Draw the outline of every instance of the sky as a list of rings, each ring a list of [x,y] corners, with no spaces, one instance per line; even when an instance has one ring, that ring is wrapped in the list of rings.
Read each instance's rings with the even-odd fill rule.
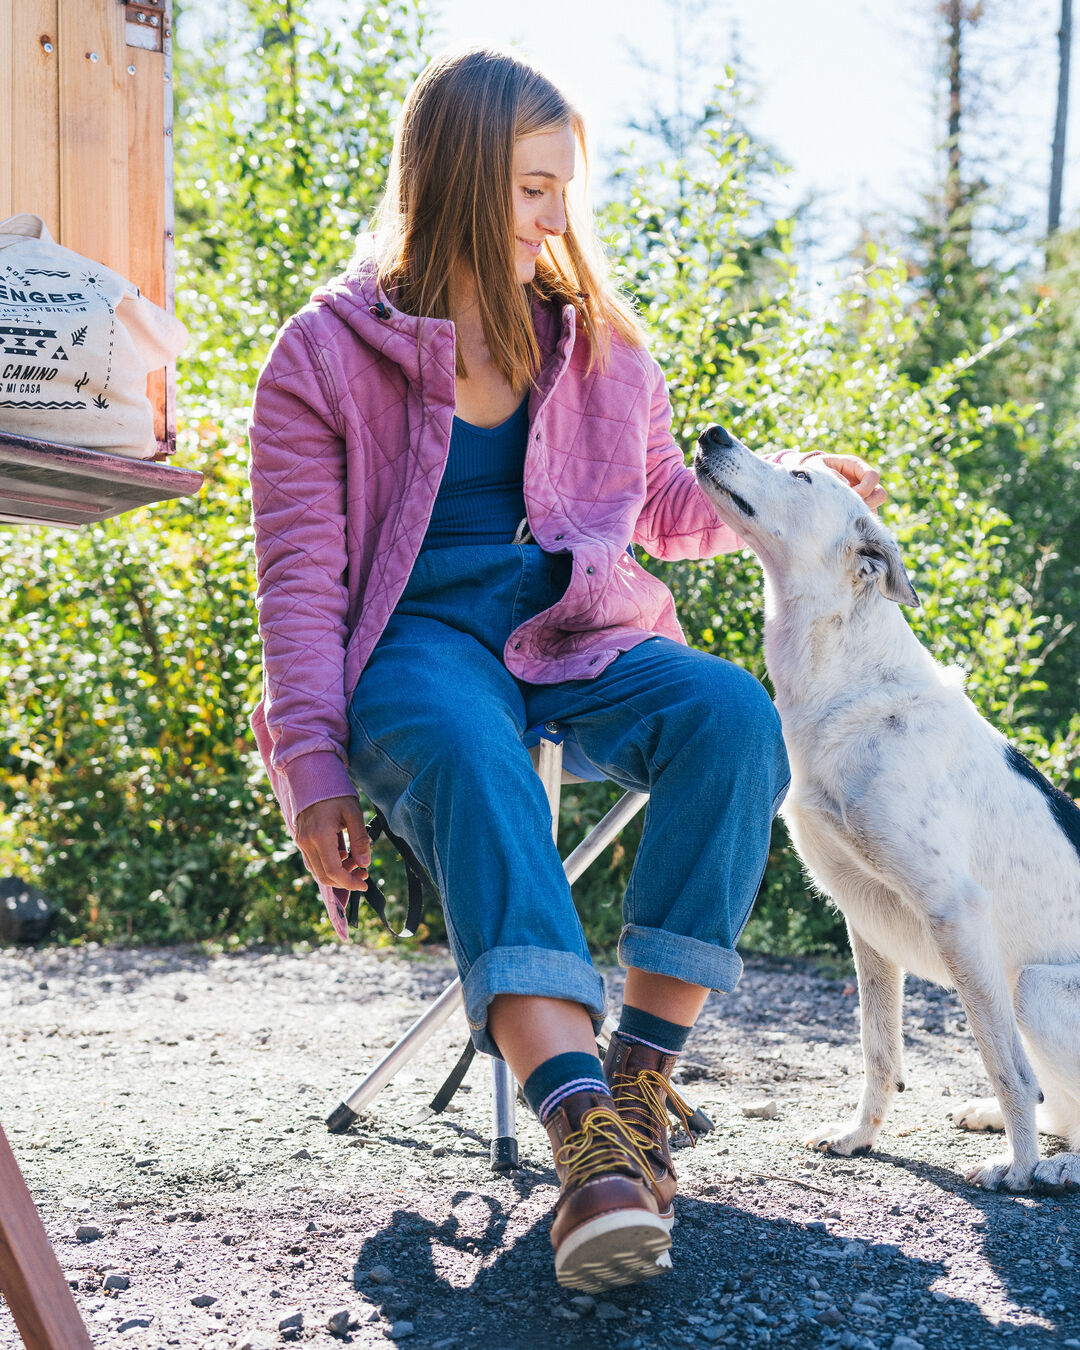
[[[935,107],[936,3],[926,0],[904,5],[884,0],[681,0],[683,61],[678,62],[676,25],[669,0],[555,0],[526,5],[517,0],[432,0],[437,46],[461,41],[520,44],[583,111],[600,167],[632,136],[627,126],[658,100],[671,110],[680,89],[687,111],[700,107],[715,77],[736,53],[752,103],[746,121],[792,169],[775,201],[789,209],[812,195],[817,203],[804,239],[818,269],[837,264],[858,236],[860,222],[895,223],[917,211],[941,161],[935,150],[944,136],[941,112]],[[979,158],[989,181],[1006,183],[1004,207],[1029,221],[1015,228],[1032,241],[1044,225],[1057,74],[1057,0],[986,0],[986,16],[968,45],[969,60],[984,76],[973,97],[966,151]],[[1080,94],[1073,80],[1065,187],[1065,220],[1080,197]],[[655,69],[642,70],[642,51]]]

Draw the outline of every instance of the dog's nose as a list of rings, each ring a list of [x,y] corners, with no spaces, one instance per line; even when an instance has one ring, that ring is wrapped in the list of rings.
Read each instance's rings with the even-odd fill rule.
[[[710,449],[725,449],[733,446],[735,441],[725,428],[718,424],[713,424],[706,429],[699,438],[699,443],[704,447]]]

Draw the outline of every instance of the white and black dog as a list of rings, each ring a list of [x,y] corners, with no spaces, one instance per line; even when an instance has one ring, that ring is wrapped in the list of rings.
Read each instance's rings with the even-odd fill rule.
[[[698,481],[722,516],[757,553],[765,571],[765,653],[793,773],[782,816],[814,883],[834,900],[846,918],[859,984],[865,1081],[855,1116],[807,1139],[808,1146],[847,1155],[872,1149],[894,1093],[903,1089],[901,1014],[903,970],[957,990],[996,1095],[953,1112],[956,1123],[973,1129],[1004,1128],[1009,1152],[971,1170],[967,1179],[987,1189],[1070,1191],[1080,1187],[1080,810],[981,717],[965,694],[959,672],[939,666],[915,638],[899,606],[919,604],[893,539],[843,479],[814,459],[792,469],[765,462],[716,425],[701,436],[695,462]],[[1065,1138],[1071,1150],[1040,1161],[1036,1133],[1036,1107],[1039,1129]]]

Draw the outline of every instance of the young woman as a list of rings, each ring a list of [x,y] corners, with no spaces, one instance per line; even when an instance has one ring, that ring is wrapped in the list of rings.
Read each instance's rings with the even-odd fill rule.
[[[476,1046],[506,1059],[551,1138],[561,1189],[551,1233],[559,1281],[590,1290],[637,1281],[666,1269],[676,1181],[668,1149],[665,1098],[680,1107],[669,1074],[710,989],[733,990],[742,966],[734,949],[765,867],[771,821],[789,779],[778,719],[760,683],[736,666],[684,645],[668,590],[633,560],[635,542],[657,558],[707,557],[741,546],[701,494],[672,437],[666,386],[629,305],[613,290],[590,230],[568,212],[569,189],[585,153],[581,120],[553,85],[515,55],[476,48],[435,59],[408,95],[397,130],[391,173],[374,240],[365,240],[348,270],[282,328],[258,383],[252,422],[252,484],[265,686],[252,722],[285,817],[342,937],[347,891],[365,888],[369,853],[357,789],[376,804],[437,880]],[[628,970],[620,1027],[601,1066],[594,1037],[606,1004],[550,833],[549,806],[522,739],[528,728],[555,720],[572,734],[586,757],[619,785],[651,793],[626,899],[619,957]],[[872,504],[885,495],[861,460],[826,457]]]

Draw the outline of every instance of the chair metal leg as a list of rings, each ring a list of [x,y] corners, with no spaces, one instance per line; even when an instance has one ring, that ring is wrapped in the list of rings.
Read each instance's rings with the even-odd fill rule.
[[[327,1128],[332,1133],[344,1133],[349,1129],[359,1113],[393,1077],[422,1047],[461,1005],[462,992],[460,979],[454,979],[437,999],[409,1028],[398,1042],[369,1073],[349,1097],[338,1106],[327,1119]]]
[[[516,1136],[516,1086],[512,1071],[503,1059],[492,1058],[493,1134],[490,1148],[491,1166],[493,1171],[504,1174],[518,1167],[518,1144]]]
[[[648,794],[627,791],[562,863],[568,880],[572,884],[613,840],[631,819],[644,807],[648,800]]]

